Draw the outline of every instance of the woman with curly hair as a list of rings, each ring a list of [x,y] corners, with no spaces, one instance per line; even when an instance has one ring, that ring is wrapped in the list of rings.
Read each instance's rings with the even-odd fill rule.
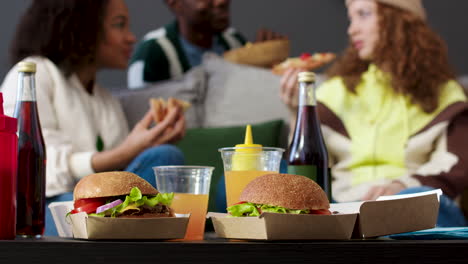
[[[468,105],[462,88],[455,80],[455,75],[449,66],[446,45],[427,25],[425,11],[420,0],[346,0],[350,22],[348,32],[350,44],[341,57],[327,72],[328,79],[317,90],[318,111],[322,126],[323,136],[329,152],[333,178],[332,187],[333,199],[339,202],[362,200],[375,200],[378,196],[417,192],[439,188],[443,190],[438,226],[462,226],[466,224],[463,214],[454,201],[468,186],[468,143],[464,138],[468,131]],[[290,69],[282,78],[281,98],[295,114],[297,106],[297,70]]]
[[[23,16],[18,26],[11,50],[12,64],[24,60],[36,62],[36,91],[39,116],[46,147],[47,162],[46,167],[46,190],[47,202],[73,200],[72,193],[75,183],[84,176],[97,172],[116,170],[125,170],[137,173],[155,186],[152,166],[163,165],[179,165],[183,163],[183,155],[176,147],[166,144],[181,138],[185,131],[185,119],[180,108],[171,109],[164,120],[153,126],[154,121],[150,110],[130,132],[120,103],[110,92],[96,84],[96,75],[99,70],[107,68],[116,69],[126,69],[136,37],[129,31],[129,18],[127,8],[123,0],[34,0]],[[6,112],[11,115],[15,106],[17,87],[17,70],[15,65],[7,75],[1,87],[4,94]],[[55,235],[56,231],[49,211],[47,208],[45,235]]]

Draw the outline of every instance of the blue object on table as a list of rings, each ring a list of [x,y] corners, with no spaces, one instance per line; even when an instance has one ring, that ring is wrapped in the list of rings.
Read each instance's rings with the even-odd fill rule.
[[[387,236],[392,239],[403,240],[468,240],[468,227],[439,227],[436,228],[418,231],[398,234],[391,235]]]

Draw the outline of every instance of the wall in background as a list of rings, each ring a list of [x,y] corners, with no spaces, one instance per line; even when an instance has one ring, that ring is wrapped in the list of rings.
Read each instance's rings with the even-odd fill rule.
[[[231,7],[232,26],[242,32],[248,39],[253,40],[257,29],[265,27],[288,36],[291,41],[291,55],[298,55],[302,52],[327,51],[339,52],[347,45],[346,28],[348,23],[343,0],[295,0],[291,1],[281,0],[231,0]],[[468,9],[468,1],[460,0],[443,1],[439,0],[424,0],[428,15],[430,26],[448,42],[450,60],[459,74],[468,74],[468,34],[466,30],[468,26],[468,21],[466,13]],[[139,40],[147,32],[165,24],[173,19],[172,15],[162,0],[127,0],[131,18],[131,28]],[[2,38],[0,45],[0,75],[2,79],[10,67],[8,59],[8,50],[17,22],[31,0],[12,0],[0,2],[0,16],[3,22],[0,26],[0,31]],[[106,71],[99,73],[99,82],[104,86],[116,88],[126,86],[126,73],[122,71]]]

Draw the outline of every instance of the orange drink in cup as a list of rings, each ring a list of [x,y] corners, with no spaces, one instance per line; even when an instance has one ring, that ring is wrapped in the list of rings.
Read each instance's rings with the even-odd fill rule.
[[[219,149],[222,156],[224,167],[227,206],[233,205],[235,203],[240,202],[239,197],[242,191],[249,182],[259,176],[272,173],[279,173],[279,170],[281,159],[284,149],[279,148],[267,147],[257,144],[253,144],[253,139],[250,125],[248,125],[246,129],[245,141],[244,144],[238,144],[236,147],[224,148]]]
[[[206,216],[207,212],[208,204],[208,194],[201,194],[179,193],[174,193],[174,198],[171,206],[177,214],[191,214],[186,233],[184,240],[203,240]]]
[[[158,166],[153,168],[155,173],[157,188],[161,193],[174,192],[174,198],[171,206],[174,210],[176,214],[190,214],[190,217],[184,240],[203,240],[204,234],[206,216],[208,205],[208,199],[212,172],[215,167],[199,166]]]

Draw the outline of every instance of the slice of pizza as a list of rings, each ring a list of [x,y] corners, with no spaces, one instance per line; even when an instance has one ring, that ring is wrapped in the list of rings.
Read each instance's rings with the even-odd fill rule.
[[[284,60],[288,57],[289,53],[290,45],[289,40],[285,39],[277,39],[260,42],[252,43],[247,43],[242,47],[230,50],[225,52],[223,56],[225,60],[229,61],[233,63],[242,64],[260,67],[269,68],[278,63]]]
[[[179,99],[171,97],[167,99],[167,101],[160,97],[158,98],[150,98],[150,106],[152,110],[153,116],[154,121],[157,123],[161,122],[165,117],[170,109],[177,106],[183,107],[182,108],[184,112],[192,105],[189,102]]]
[[[279,64],[275,65],[272,69],[273,74],[281,75],[284,74],[285,71],[290,68],[300,68],[309,71],[311,71],[321,67],[330,62],[336,57],[335,53],[327,52],[321,53],[315,53],[311,55],[310,53],[304,53],[299,57],[289,58]]]
[[[155,122],[160,122],[163,120],[166,113],[166,102],[161,98],[151,98],[150,101],[150,106],[152,110],[153,118]]]

